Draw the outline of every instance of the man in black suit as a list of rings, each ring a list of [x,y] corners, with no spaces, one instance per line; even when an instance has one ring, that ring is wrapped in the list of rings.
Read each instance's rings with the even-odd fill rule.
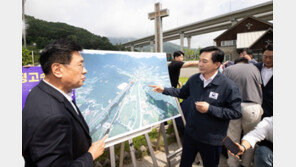
[[[22,154],[25,160],[25,167],[50,166],[54,166],[58,167],[69,166],[90,167],[94,166],[93,160],[103,154],[105,145],[104,142],[107,137],[107,134],[104,138],[93,143],[89,134],[89,129],[78,108],[72,100],[71,90],[82,86],[87,72],[83,64],[84,60],[79,52],[83,49],[73,41],[61,39],[53,42],[44,48],[40,56],[40,62],[45,78],[35,87],[30,92],[26,100],[25,106],[22,112]]]
[[[273,47],[272,45],[268,45],[264,50],[263,53],[262,62],[255,64],[255,65],[259,70],[261,73],[261,75],[263,83],[262,88],[263,96],[263,100],[262,107],[264,111],[262,118],[267,117],[273,116]]]

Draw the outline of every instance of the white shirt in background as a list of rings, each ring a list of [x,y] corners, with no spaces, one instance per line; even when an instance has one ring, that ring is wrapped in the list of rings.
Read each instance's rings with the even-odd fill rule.
[[[265,139],[269,141],[273,142],[273,116],[271,117],[266,117],[256,126],[254,130],[251,131],[244,136],[242,140],[245,140],[249,142],[253,149],[256,143]]]
[[[263,67],[261,71],[262,81],[263,79],[263,85],[266,86],[266,85],[270,79],[273,75],[273,67],[269,68],[266,68],[263,63]]]

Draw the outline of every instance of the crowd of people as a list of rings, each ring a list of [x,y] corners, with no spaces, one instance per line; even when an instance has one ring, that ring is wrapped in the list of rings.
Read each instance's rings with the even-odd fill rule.
[[[264,49],[262,57],[263,62],[258,63],[252,58],[250,49],[244,51],[239,59],[232,63],[223,63],[225,53],[216,46],[201,48],[199,61],[189,62],[183,62],[184,53],[180,51],[174,53],[174,59],[169,66],[170,76],[172,87],[167,89],[160,85],[150,85],[155,92],[184,99],[184,103],[186,107],[186,125],[182,141],[183,147],[180,165],[182,167],[192,166],[198,152],[200,153],[204,167],[211,167],[218,166],[223,146],[222,141],[227,135],[235,142],[240,151],[235,155],[229,151],[228,165],[232,167],[237,166],[272,166],[273,102],[273,49],[271,44]],[[32,89],[27,98],[22,114],[22,154],[25,160],[25,166],[79,166],[90,167],[94,166],[93,161],[103,154],[107,135],[100,140],[93,142],[89,134],[89,129],[79,109],[72,99],[72,90],[83,85],[87,71],[84,66],[84,60],[79,52],[83,49],[72,41],[63,39],[52,42],[43,49],[39,59],[45,77],[37,86]],[[191,76],[181,88],[177,88],[180,68],[198,66],[200,72]],[[242,162],[238,161],[242,154]],[[218,71],[222,66],[223,72]]]

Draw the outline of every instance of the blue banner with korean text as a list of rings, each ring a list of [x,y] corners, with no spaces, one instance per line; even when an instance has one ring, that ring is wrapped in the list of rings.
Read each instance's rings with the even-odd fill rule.
[[[41,66],[36,66],[32,67],[22,67],[22,109],[24,108],[26,99],[28,95],[32,88],[34,88],[40,81],[40,80],[44,78],[45,76],[42,70]],[[75,90],[72,91],[73,95],[72,97],[75,102]]]
[[[23,109],[27,97],[32,88],[36,86],[39,82],[45,76],[40,66],[35,66],[37,67],[22,67],[22,109]]]
[[[22,67],[22,111],[24,107],[26,102],[27,97],[31,90],[32,89],[42,80],[45,76],[42,70],[41,66],[37,66],[33,67]],[[72,92],[73,96],[72,97],[75,102],[75,92],[74,88]]]

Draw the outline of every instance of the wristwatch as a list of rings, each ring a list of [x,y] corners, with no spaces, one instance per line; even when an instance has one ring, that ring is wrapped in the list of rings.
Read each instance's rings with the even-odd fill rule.
[[[246,150],[246,147],[245,146],[241,144],[241,145],[244,149],[243,154]]]

